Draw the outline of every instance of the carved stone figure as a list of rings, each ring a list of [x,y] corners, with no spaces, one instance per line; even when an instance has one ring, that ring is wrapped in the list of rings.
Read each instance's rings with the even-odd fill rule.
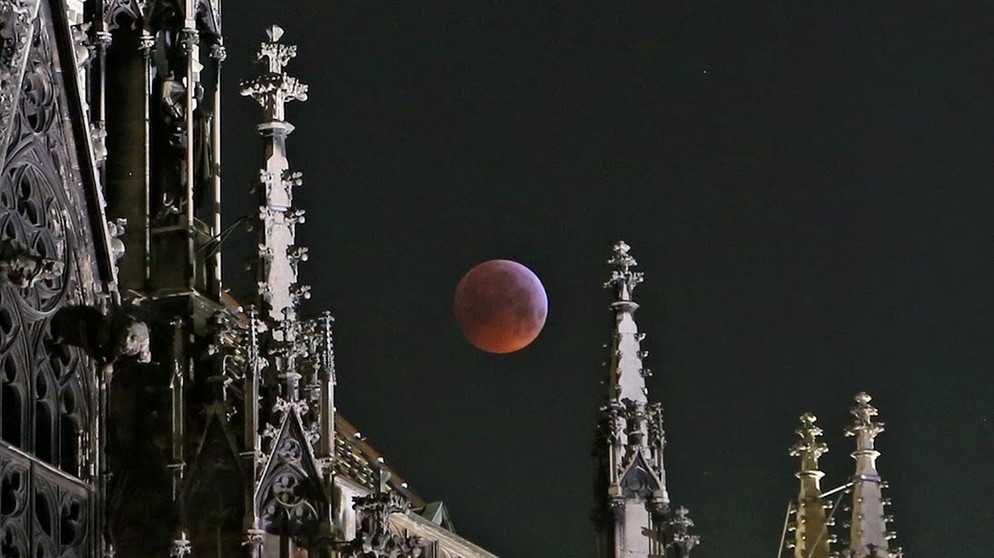
[[[118,263],[125,253],[125,246],[121,238],[126,231],[127,219],[119,218],[107,222],[108,230],[108,234],[110,238],[110,244],[113,260]]]
[[[61,275],[63,268],[63,263],[43,257],[38,251],[32,249],[17,239],[5,238],[0,240],[0,286],[11,285],[17,288],[30,288],[38,281],[46,279],[53,279]]]
[[[135,320],[131,320],[122,325],[118,331],[117,340],[111,353],[111,360],[116,361],[123,358],[133,358],[140,363],[147,363],[151,361],[149,328],[145,323]]]
[[[94,307],[84,306],[67,306],[57,312],[53,321],[53,332],[67,343],[81,348],[94,359],[102,363],[112,363],[124,359],[133,359],[140,363],[147,363],[151,361],[149,328],[145,323],[135,318],[130,312],[119,306],[111,306],[106,315]]]
[[[402,536],[391,532],[389,528],[389,517],[395,513],[406,513],[409,505],[394,493],[381,492],[362,497],[356,497],[354,507],[360,516],[360,528],[354,541],[346,547],[344,555],[353,558],[417,558],[423,554],[426,543],[420,536]]]
[[[94,54],[94,49],[89,40],[88,35],[91,27],[91,23],[82,23],[84,24],[75,25],[71,27],[76,57],[76,63],[78,68],[84,68],[89,66]]]

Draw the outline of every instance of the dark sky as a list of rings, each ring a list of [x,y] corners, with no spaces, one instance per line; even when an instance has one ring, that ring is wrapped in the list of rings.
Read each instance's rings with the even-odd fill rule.
[[[340,408],[424,497],[448,503],[460,533],[505,557],[593,558],[590,445],[611,329],[606,259],[615,240],[628,240],[647,277],[636,296],[652,370],[651,395],[666,405],[669,488],[673,501],[689,506],[704,540],[695,556],[775,556],[786,503],[796,495],[795,461],[785,454],[802,411],[819,414],[831,451],[822,460],[829,489],[851,474],[851,440],[841,436],[855,392],[869,390],[889,429],[878,440],[881,472],[891,483],[899,542],[912,556],[990,557],[994,552],[991,460],[994,456],[994,260],[994,113],[991,109],[994,42],[986,12],[963,3],[806,1],[341,2],[245,0],[226,9],[225,205],[228,223],[256,205],[247,188],[263,158],[254,131],[260,109],[237,95],[237,80],[260,71],[247,65],[267,23],[280,22],[300,53],[288,71],[311,85],[310,101],[289,106],[291,160],[306,178],[297,195],[309,218],[299,233],[313,255],[301,273],[315,289],[306,311],[335,313]],[[532,346],[506,357],[484,354],[464,343],[451,316],[452,291],[465,270],[491,257],[515,259],[534,269],[546,286],[551,306],[545,330]],[[252,239],[244,232],[226,256],[229,284],[242,299],[251,299],[241,265]]]

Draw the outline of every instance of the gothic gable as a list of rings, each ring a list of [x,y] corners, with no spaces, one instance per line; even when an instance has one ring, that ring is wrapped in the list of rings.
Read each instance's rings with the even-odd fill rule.
[[[267,429],[267,433],[272,437],[271,449],[267,454],[265,465],[262,470],[256,493],[256,505],[264,522],[264,528],[273,533],[288,531],[295,536],[305,540],[313,536],[320,516],[320,508],[328,500],[320,483],[322,476],[312,450],[308,432],[304,427],[296,408],[288,403],[282,410],[282,420],[278,429]]]
[[[646,461],[641,452],[639,452],[628,466],[623,474],[619,483],[626,498],[637,497],[643,500],[648,500],[661,489],[662,484]]]

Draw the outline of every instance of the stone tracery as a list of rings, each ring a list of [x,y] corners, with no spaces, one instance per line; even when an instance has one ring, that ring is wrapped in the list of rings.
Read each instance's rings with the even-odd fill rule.
[[[63,126],[65,105],[52,45],[52,21],[46,5],[42,5],[32,25],[18,103],[10,113],[0,181],[0,242],[4,247],[5,281],[0,293],[0,408],[3,414],[2,437],[5,444],[0,447],[0,489],[4,497],[4,512],[0,527],[0,553],[4,556],[42,556],[85,555],[92,540],[89,502],[93,472],[82,466],[93,449],[85,427],[93,418],[93,362],[77,348],[68,345],[52,331],[52,319],[57,310],[69,304],[82,304],[89,295],[80,290],[79,268],[71,255],[77,234],[88,229],[75,221],[69,208],[74,206],[64,185],[78,183],[73,174],[73,144]],[[46,463],[63,471],[58,475],[40,464]]]

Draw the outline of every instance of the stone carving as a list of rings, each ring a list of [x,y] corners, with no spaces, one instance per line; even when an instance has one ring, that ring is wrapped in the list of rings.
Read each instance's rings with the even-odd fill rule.
[[[689,516],[689,510],[681,505],[674,512],[673,516],[668,519],[666,523],[666,531],[669,539],[666,544],[667,550],[674,549],[676,558],[688,558],[692,549],[700,543],[700,536],[690,534],[690,529],[694,527],[694,523]]]
[[[170,558],[183,558],[188,555],[192,554],[192,545],[185,532],[181,532],[178,538],[172,541],[170,547]]]
[[[856,405],[850,410],[854,420],[853,424],[846,427],[845,436],[856,436],[862,432],[865,436],[865,440],[860,440],[861,443],[865,445],[869,442],[868,447],[872,449],[872,440],[878,435],[884,431],[884,424],[874,419],[878,415],[878,411],[870,402],[873,398],[863,391],[855,396]],[[859,449],[867,449],[865,446]]]
[[[273,412],[280,416],[284,415],[288,410],[293,409],[300,415],[306,415],[309,408],[307,402],[303,400],[288,400],[281,397],[276,399],[276,402],[273,407]]]
[[[219,65],[225,61],[227,57],[227,52],[225,47],[221,44],[216,43],[211,46],[210,53],[211,58]]]
[[[119,218],[107,222],[108,234],[110,241],[111,254],[115,263],[118,263],[125,253],[125,246],[121,238],[126,232],[127,219]]]
[[[257,553],[261,551],[263,545],[265,540],[265,531],[260,529],[253,529],[255,528],[246,530],[245,538],[242,543],[242,546],[247,546],[251,552]]]
[[[623,495],[627,498],[638,498],[647,500],[659,494],[663,488],[653,469],[639,452],[625,468],[624,474],[619,482]]]
[[[395,513],[407,513],[410,505],[396,494],[389,492],[381,492],[354,499],[354,507],[359,517],[359,527],[355,540],[346,547],[344,556],[352,558],[417,558],[424,553],[427,543],[423,538],[415,536],[404,536],[390,532],[389,517]]]
[[[801,439],[792,446],[789,455],[802,458],[803,467],[810,465],[813,469],[817,469],[817,461],[823,454],[828,452],[828,448],[826,444],[818,439],[823,433],[823,430],[814,423],[818,420],[812,413],[806,413],[801,416],[802,426],[796,432]]]
[[[141,363],[147,363],[151,361],[149,328],[145,323],[132,319],[123,324],[118,331],[117,340],[111,353],[111,361],[116,361],[123,358],[133,358]]]
[[[108,155],[106,143],[107,133],[105,126],[103,122],[95,122],[90,124],[90,133],[94,156],[94,160],[97,165],[102,165],[105,161]]]
[[[643,448],[645,424],[647,419],[645,406],[642,403],[625,398],[622,402],[624,406],[624,412],[629,446],[631,451],[636,451]]]
[[[17,239],[0,239],[0,286],[10,285],[17,288],[26,289],[34,286],[36,282],[47,279],[53,279],[61,276],[63,269],[63,263],[43,257],[38,251],[32,249]]]
[[[293,402],[286,402],[279,428],[267,427],[263,437],[269,440],[269,451],[265,451],[259,456],[260,478],[257,485],[256,501],[261,514],[262,528],[271,533],[284,533],[304,543],[313,539],[318,533],[319,510],[326,504],[326,498],[320,483],[320,474],[307,438],[307,432],[303,426]]]
[[[663,427],[663,416],[662,405],[658,402],[649,404],[648,411],[648,422],[649,444],[650,448],[659,451],[665,446],[665,431]]]
[[[0,5],[0,163],[3,156],[16,113],[24,68],[39,7],[39,0],[1,0]]]
[[[626,443],[625,428],[625,419],[623,413],[623,407],[619,404],[615,402],[602,408],[602,412],[604,416],[605,432],[607,436],[607,441],[609,445],[619,448],[623,447]]]
[[[96,361],[106,364],[128,359],[132,359],[140,363],[151,362],[149,329],[147,325],[132,315],[136,309],[128,309],[118,306],[110,306],[105,314],[96,308],[85,306],[65,306],[54,315],[53,330],[64,342],[83,350]]]
[[[622,240],[614,245],[614,255],[606,262],[615,268],[612,273],[612,277],[604,284],[604,288],[614,288],[618,292],[618,301],[629,301],[636,286],[643,282],[643,273],[632,271],[631,268],[637,266],[637,262],[634,257],[629,254],[631,247]]]
[[[133,30],[144,15],[144,10],[145,0],[107,0],[104,5],[104,20],[109,30],[112,31],[121,27],[122,23],[126,23]]]
[[[89,33],[91,26],[90,22],[71,26],[77,68],[81,69],[88,67],[94,56],[95,49],[91,43],[89,37]]]

